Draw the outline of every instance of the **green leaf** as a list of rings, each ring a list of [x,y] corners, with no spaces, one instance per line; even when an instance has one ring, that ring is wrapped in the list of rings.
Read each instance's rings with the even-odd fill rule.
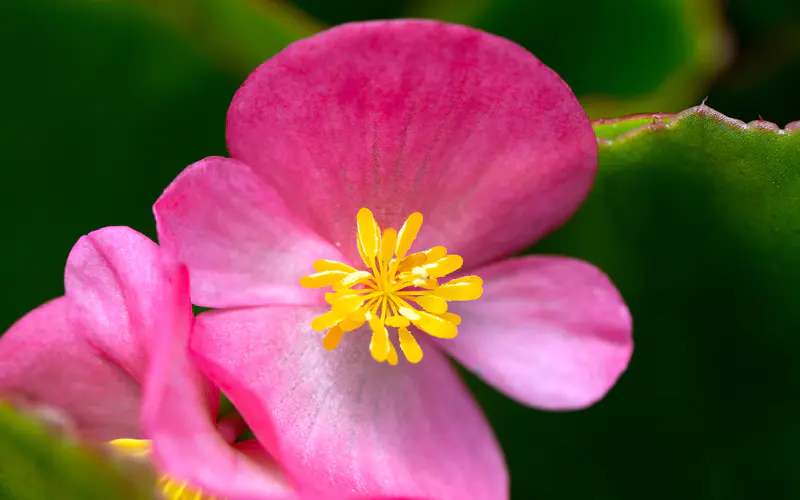
[[[591,194],[572,220],[534,248],[537,253],[570,255],[595,263],[612,278],[627,302],[633,315],[635,350],[631,366],[605,400],[587,411],[567,414],[532,412],[505,401],[472,379],[497,430],[509,462],[514,492],[536,491],[539,498],[759,498],[798,498],[800,481],[793,472],[800,443],[798,394],[800,379],[800,121],[782,130],[767,122],[739,123],[700,105],[663,123],[650,123],[630,131],[623,120],[618,124],[621,134],[614,138],[607,123],[596,126],[609,139],[601,139],[599,173]],[[640,124],[643,118],[635,117],[629,125]]]
[[[155,484],[151,475],[139,464],[129,463],[80,446],[67,437],[49,432],[39,420],[17,413],[6,403],[0,402],[0,498],[18,500],[38,500],[47,499],[70,500],[106,500],[110,499],[129,500],[152,498]]]
[[[644,127],[659,127],[669,123],[676,116],[672,114],[642,114],[629,116],[622,119],[603,119],[595,121],[593,125],[596,136],[600,139],[613,139],[625,133]]]
[[[411,16],[430,17],[474,26],[511,39],[526,47],[562,76],[581,100],[590,117],[597,118],[656,111],[675,112],[696,103],[703,97],[707,83],[725,64],[728,57],[726,32],[721,20],[720,2],[713,0],[672,0],[660,1],[614,0],[575,3],[549,0],[417,0]]]

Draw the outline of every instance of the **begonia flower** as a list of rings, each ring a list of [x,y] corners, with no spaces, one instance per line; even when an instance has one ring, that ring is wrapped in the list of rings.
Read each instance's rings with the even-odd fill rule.
[[[627,366],[632,350],[630,313],[615,287],[601,271],[586,262],[555,256],[511,257],[566,221],[588,194],[597,168],[597,145],[590,123],[568,86],[529,52],[507,40],[474,29],[430,21],[350,23],[294,43],[255,70],[234,97],[227,116],[227,141],[231,158],[210,157],[188,167],[166,190],[154,207],[160,243],[189,267],[193,303],[217,309],[199,315],[189,346],[203,372],[231,398],[261,442],[297,480],[331,490],[444,499],[500,500],[509,496],[504,459],[487,422],[447,358],[447,353],[493,386],[525,405],[554,410],[585,408],[604,396]],[[331,285],[333,294],[312,288]]]
[[[158,485],[167,499],[291,500],[324,498],[316,495],[299,495],[302,485],[291,483],[275,460],[254,440],[233,443],[235,436],[224,437],[215,424],[220,395],[191,363],[186,344],[193,321],[186,272],[146,237],[128,228],[104,228],[80,239],[69,256],[65,273],[66,295],[37,308],[14,324],[0,339],[0,394],[5,397],[20,398],[58,410],[71,418],[78,436],[90,442],[105,443],[129,455],[153,457],[165,473]]]

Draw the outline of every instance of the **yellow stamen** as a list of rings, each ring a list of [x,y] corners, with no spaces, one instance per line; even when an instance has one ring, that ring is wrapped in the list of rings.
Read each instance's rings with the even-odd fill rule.
[[[482,283],[479,278],[473,281],[467,281],[466,278],[478,278],[474,276],[468,276],[447,283],[439,287],[433,294],[443,299],[451,301],[466,301],[478,299],[482,294]]]
[[[402,316],[393,316],[386,319],[386,326],[399,327],[406,327],[411,323],[408,319]]]
[[[331,286],[339,282],[343,279],[348,276],[348,273],[340,270],[328,270],[320,272],[301,278],[301,286],[308,288],[318,288],[327,286]]]
[[[320,259],[314,262],[314,269],[319,272],[330,271],[342,271],[346,273],[351,273],[357,270],[346,264],[334,261]]]
[[[215,497],[204,495],[202,490],[194,490],[188,483],[177,481],[167,476],[162,476],[157,480],[157,485],[161,490],[162,495],[165,500],[213,500]],[[127,456],[144,459],[149,459],[152,449],[150,440],[126,439],[116,439],[107,443],[113,449]]]
[[[389,353],[387,359],[387,361],[390,365],[395,366],[398,364],[398,356],[393,344],[389,341]]]
[[[300,284],[307,288],[330,286],[335,292],[325,294],[325,301],[331,305],[331,310],[315,318],[311,325],[314,330],[327,331],[322,342],[325,349],[332,350],[336,348],[346,332],[356,330],[367,322],[372,333],[369,348],[371,355],[376,361],[396,365],[398,361],[398,354],[387,327],[396,328],[400,349],[409,362],[418,363],[423,357],[422,349],[410,330],[411,326],[436,338],[449,339],[456,337],[461,319],[458,315],[448,312],[448,301],[476,300],[482,293],[482,280],[476,276],[465,276],[440,284],[438,280],[460,269],[464,260],[458,255],[448,254],[445,247],[437,246],[428,250],[408,253],[421,228],[423,217],[419,212],[411,214],[398,232],[391,227],[382,232],[371,211],[363,207],[356,215],[357,228],[356,243],[365,268],[360,270],[339,262],[324,260],[314,262],[315,273],[301,279]]]
[[[116,450],[127,456],[137,458],[146,458],[150,456],[151,450],[151,446],[150,441],[146,440],[132,439],[123,438],[110,441],[108,444],[112,446]]]
[[[343,337],[344,331],[341,327],[335,326],[329,329],[323,341],[323,344],[326,350],[331,350],[335,349]]]
[[[417,363],[422,359],[423,355],[422,349],[421,349],[416,340],[407,328],[401,327],[398,332],[399,333],[400,347],[407,359],[411,363]]]
[[[380,230],[370,210],[366,208],[361,208],[357,214],[358,235],[364,254],[367,258],[373,259],[377,254],[378,249],[380,245]]]
[[[399,231],[396,245],[395,254],[399,260],[405,256],[416,237],[421,227],[423,220],[422,213],[416,212],[409,216]]]
[[[420,319],[417,321],[412,321],[413,324],[425,332],[435,337],[448,339],[455,338],[457,334],[457,327],[445,319],[439,316],[422,311],[419,311]]]
[[[350,314],[343,320],[337,325],[341,328],[346,332],[354,330],[363,326],[366,321],[365,315],[363,310],[356,310]]]
[[[454,272],[459,269],[460,269],[463,264],[463,259],[457,255],[448,255],[431,264],[427,264],[422,267],[428,277],[434,278],[438,278]]]
[[[404,257],[399,260],[397,266],[397,272],[403,273],[411,270],[426,263],[427,257],[422,251],[417,253],[411,254]]]
[[[422,252],[426,257],[426,263],[432,263],[437,261],[445,257],[447,253],[446,248],[441,246],[436,246],[426,251]]]
[[[390,228],[384,231],[381,243],[381,269],[388,269],[388,264],[391,260],[394,254],[395,245],[397,238],[397,233],[394,229]]]
[[[342,290],[335,293],[324,293],[325,301],[332,305],[348,295],[355,295],[359,293],[359,290],[345,289],[347,290]]]
[[[444,319],[457,326],[461,324],[461,317],[453,313],[447,312],[444,313],[440,315],[443,319]]]
[[[317,317],[313,320],[311,325],[313,330],[324,331],[338,324],[347,317],[347,312],[343,313],[334,309]]]
[[[408,320],[413,321],[419,321],[421,318],[418,313],[419,311],[409,307],[400,307],[399,310],[400,314],[407,318]]]
[[[447,310],[447,302],[442,298],[435,295],[424,295],[413,299],[413,300],[427,311],[434,314],[444,314]]]
[[[351,273],[344,276],[340,281],[332,285],[333,289],[337,291],[347,289],[357,284],[363,283],[373,278],[372,274],[366,271],[356,271]],[[303,284],[301,281],[301,285],[304,286]]]
[[[391,348],[387,330],[380,320],[373,315],[370,315],[369,320],[369,325],[373,332],[370,347],[370,352],[375,360],[381,362],[385,361],[389,355]]]
[[[332,310],[343,312],[347,314],[359,308],[369,296],[359,295],[347,295],[332,303]]]

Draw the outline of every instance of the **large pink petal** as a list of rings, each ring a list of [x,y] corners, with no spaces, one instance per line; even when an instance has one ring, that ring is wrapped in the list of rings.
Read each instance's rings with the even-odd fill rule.
[[[242,163],[224,158],[212,157],[190,165],[167,189],[154,206],[160,244],[189,266],[192,279],[191,288],[193,302],[202,306],[221,307],[278,303],[313,303],[321,300],[321,293],[299,287],[300,277],[314,272],[312,265],[316,259],[342,260],[341,254],[294,217],[274,190]]]
[[[347,336],[334,352],[324,350],[320,335],[310,331],[310,320],[322,311],[311,307],[276,306],[272,307],[203,313],[198,317],[191,345],[204,372],[230,397],[258,437],[292,477],[300,483],[316,485],[325,492],[351,491],[373,496],[471,500],[501,500],[509,496],[504,460],[486,420],[446,358],[434,348],[427,349],[422,363],[413,366],[403,361],[396,367],[374,362],[368,351],[369,335],[361,331]]]
[[[420,210],[425,218],[418,249],[440,244],[463,256],[470,267],[521,249],[567,219],[587,195],[596,170],[597,148],[592,126],[569,88],[558,76],[526,50],[508,40],[466,27],[431,21],[407,20],[347,24],[295,43],[256,69],[235,96],[228,113],[227,138],[231,156],[250,165],[275,187],[295,213],[331,242],[343,242],[342,251],[357,263],[354,231],[357,209],[372,208],[381,226],[398,228],[409,213]]]
[[[0,339],[0,397],[21,397],[33,403],[49,406],[64,412],[74,424],[81,436],[91,440],[104,441],[121,437],[140,438],[138,409],[140,400],[140,386],[123,370],[102,355],[71,327],[67,319],[68,300],[62,297],[49,302],[30,312],[11,327]]]
[[[627,367],[633,350],[631,317],[623,300],[613,284],[600,270],[585,262],[569,258],[536,256],[512,259],[474,271],[484,280],[484,295],[473,302],[452,303],[451,310],[462,316],[458,338],[441,343],[454,357],[489,383],[522,403],[546,409],[560,410],[583,408],[601,399],[614,384]]]
[[[190,361],[188,350],[188,339],[193,320],[190,314],[180,313],[189,307],[187,272],[175,270],[175,284],[162,299],[165,310],[178,313],[161,315],[157,325],[161,333],[154,348],[151,365],[145,386],[142,416],[144,431],[153,444],[154,456],[162,472],[208,494],[239,500],[273,500],[295,498],[290,487],[274,465],[270,468],[256,463],[227,443],[219,433],[206,405],[205,380]]]

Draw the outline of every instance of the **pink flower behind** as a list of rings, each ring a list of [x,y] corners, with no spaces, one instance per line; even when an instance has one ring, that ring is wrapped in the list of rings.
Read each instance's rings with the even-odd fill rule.
[[[329,491],[444,499],[497,500],[508,497],[508,481],[502,455],[482,414],[446,358],[446,351],[505,393],[523,403],[547,409],[582,409],[604,396],[626,367],[632,351],[630,314],[616,289],[603,273],[587,263],[560,257],[524,257],[504,260],[567,220],[588,193],[597,167],[597,148],[591,125],[564,81],[529,53],[507,40],[464,27],[426,21],[392,21],[348,24],[295,43],[254,71],[237,93],[228,112],[227,139],[232,159],[210,157],[187,168],[167,189],[154,207],[161,244],[189,266],[193,302],[222,310],[200,314],[189,345],[204,373],[235,402],[260,440],[294,480]],[[430,314],[387,312],[384,297],[411,283],[408,293],[427,289],[443,295],[432,270],[451,254],[464,258],[460,272],[480,276],[480,299],[444,305],[434,298],[417,310]],[[364,207],[373,213],[375,227],[400,229],[407,216],[419,212],[424,219],[411,253],[444,246],[407,269],[422,279],[418,282],[388,271],[399,247],[390,255],[392,232],[372,231],[387,250],[383,263],[369,250],[365,259]],[[393,365],[392,349],[404,341],[382,333],[393,315],[406,317],[425,359]],[[335,296],[302,287],[300,279],[316,272],[339,271],[339,279],[305,278],[304,285],[333,285]],[[384,303],[346,299],[348,288]],[[425,334],[435,322],[441,337],[457,337],[433,342]],[[312,325],[332,329],[327,338],[312,331]]]
[[[70,422],[81,436],[94,441],[106,441],[123,436],[141,438],[141,429],[138,412],[141,391],[139,383],[117,365],[109,362],[78,332],[68,322],[68,300],[61,296],[35,309],[19,320],[0,337],[0,398],[23,399],[35,404],[43,404],[57,409],[70,416]]]
[[[80,239],[70,254],[65,274],[66,295],[36,309],[17,322],[0,340],[0,396],[20,398],[58,410],[70,418],[81,438],[96,442],[111,442],[118,448],[134,454],[149,454],[151,449],[165,477],[161,481],[167,499],[195,498],[195,494],[214,495],[232,500],[318,500],[324,498],[311,489],[287,479],[280,465],[254,440],[232,444],[233,438],[226,439],[215,426],[220,393],[196,370],[186,347],[193,321],[186,270],[161,251],[151,240],[128,228],[104,228]]]

